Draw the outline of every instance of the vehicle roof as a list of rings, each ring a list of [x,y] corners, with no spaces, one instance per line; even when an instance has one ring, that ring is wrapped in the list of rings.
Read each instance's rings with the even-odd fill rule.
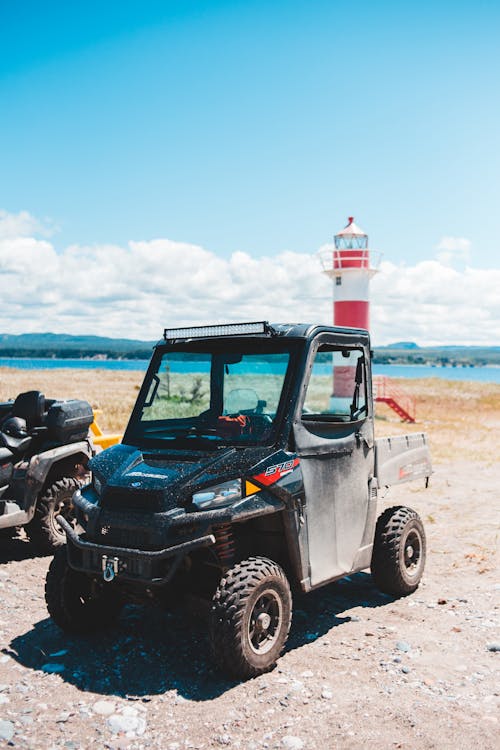
[[[273,323],[269,325],[269,333],[231,335],[225,336],[215,336],[205,337],[199,339],[193,338],[182,338],[175,339],[176,342],[183,341],[187,341],[217,339],[231,339],[236,340],[252,338],[252,339],[280,337],[304,339],[311,339],[321,333],[330,333],[342,336],[353,336],[364,339],[369,340],[369,334],[367,329],[306,323]],[[168,342],[164,338],[158,341],[157,346],[163,346]]]
[[[360,335],[364,335],[368,336],[368,332],[364,329],[338,326],[333,326],[318,324],[302,323],[294,324],[272,324],[272,328],[276,331],[278,335],[297,338],[304,338],[308,339],[313,337],[322,332],[343,335],[349,334]]]

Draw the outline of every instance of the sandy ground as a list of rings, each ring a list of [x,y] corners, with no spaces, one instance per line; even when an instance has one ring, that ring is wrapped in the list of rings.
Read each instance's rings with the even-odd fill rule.
[[[449,428],[455,447],[438,445],[436,471],[428,491],[420,484],[393,488],[381,505],[406,504],[415,508],[424,519],[428,538],[428,560],[423,582],[414,595],[396,601],[375,591],[368,571],[294,600],[294,617],[287,649],[273,672],[240,685],[220,678],[207,660],[204,623],[185,614],[135,607],[127,608],[114,631],[89,638],[68,638],[48,619],[43,596],[44,578],[50,559],[37,557],[23,535],[10,542],[0,542],[0,738],[0,745],[28,748],[114,748],[183,750],[187,748],[363,748],[498,748],[500,744],[498,662],[500,585],[498,571],[500,467],[495,460],[499,388],[466,389],[477,401],[486,398],[490,406],[481,424],[472,426],[448,404],[456,423],[436,426],[437,403],[444,400],[436,384],[434,402],[428,392],[417,429],[428,429],[436,446]],[[377,433],[405,431],[390,415],[381,415]],[[448,387],[448,399],[462,401],[464,390]]]

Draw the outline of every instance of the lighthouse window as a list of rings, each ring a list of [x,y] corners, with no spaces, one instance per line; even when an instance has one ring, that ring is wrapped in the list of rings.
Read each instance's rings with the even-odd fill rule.
[[[345,422],[357,421],[366,417],[367,411],[366,372],[365,359],[362,350],[355,348],[335,348],[328,346],[321,346],[316,354],[307,390],[302,417],[303,421],[323,421],[327,420]]]
[[[342,277],[340,276],[336,276],[335,278],[335,282],[336,286],[340,286],[342,282]]]

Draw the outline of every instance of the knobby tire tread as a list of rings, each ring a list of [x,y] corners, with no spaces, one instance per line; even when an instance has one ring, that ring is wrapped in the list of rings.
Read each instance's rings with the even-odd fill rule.
[[[48,570],[45,585],[45,598],[49,615],[62,630],[71,634],[80,634],[91,633],[106,628],[116,620],[122,608],[123,602],[115,590],[107,591],[100,596],[95,597],[82,606],[79,597],[82,587],[89,584],[89,580],[85,574],[73,570],[68,564],[66,546],[57,548]]]
[[[60,491],[73,494],[84,482],[72,477],[64,477],[55,481],[45,489],[37,501],[34,517],[26,527],[29,538],[38,551],[43,554],[51,554],[57,548],[65,543],[65,534],[54,531],[54,512]]]
[[[405,596],[415,591],[419,584],[425,563],[425,532],[420,518],[417,512],[405,506],[394,506],[385,510],[377,520],[371,566],[372,576],[376,585],[381,591],[396,596]],[[421,550],[423,560],[419,577],[413,583],[408,583],[403,576],[400,567],[402,536],[405,529],[411,521],[416,521],[422,540],[423,546]]]
[[[285,645],[291,622],[291,595],[288,581],[281,567],[268,558],[252,557],[236,565],[223,576],[213,598],[209,630],[210,643],[213,660],[222,671],[233,677],[247,679],[271,670]],[[288,594],[288,602],[284,608],[287,620],[280,638],[281,642],[269,662],[266,666],[252,666],[246,659],[242,648],[241,635],[242,622],[245,615],[245,608],[248,600],[258,585],[272,578],[279,583]]]

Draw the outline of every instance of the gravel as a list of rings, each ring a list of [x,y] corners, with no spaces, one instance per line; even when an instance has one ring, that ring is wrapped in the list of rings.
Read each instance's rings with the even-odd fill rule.
[[[288,646],[274,671],[244,683],[234,683],[214,671],[207,653],[205,623],[182,612],[168,613],[147,607],[127,606],[114,630],[83,638],[65,636],[48,617],[42,593],[49,559],[36,557],[23,536],[1,548],[0,576],[2,605],[0,616],[0,748],[12,743],[17,750],[153,750],[261,750],[334,748],[341,750],[404,748],[471,748],[497,750],[500,714],[497,665],[500,588],[496,588],[495,528],[492,512],[497,495],[498,469],[486,465],[479,471],[465,461],[448,467],[439,466],[429,491],[402,486],[386,502],[408,504],[436,521],[427,525],[429,557],[423,583],[415,594],[397,600],[377,593],[367,572],[352,576],[348,582],[326,586],[306,596],[295,595],[293,621]]]

